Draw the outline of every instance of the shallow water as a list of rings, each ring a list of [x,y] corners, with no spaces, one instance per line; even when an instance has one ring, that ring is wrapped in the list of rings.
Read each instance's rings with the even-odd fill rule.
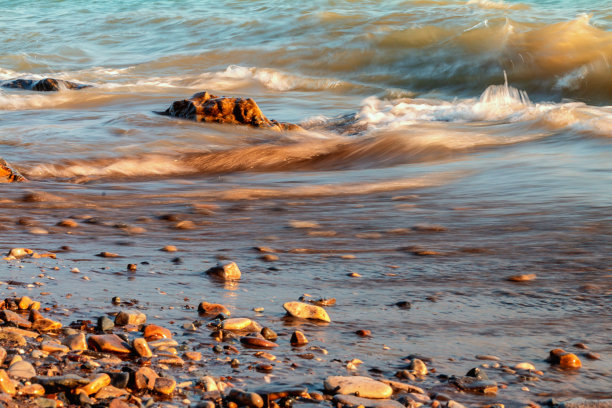
[[[320,389],[325,375],[347,372],[337,360],[363,359],[359,374],[377,368],[390,378],[410,353],[430,357],[438,373],[461,375],[480,363],[476,354],[496,354],[507,366],[529,360],[545,373],[541,381],[522,383],[494,368],[488,376],[509,386],[493,398],[454,393],[432,374],[424,382],[469,405],[502,402],[509,406],[567,397],[610,398],[612,276],[610,246],[612,231],[612,111],[611,107],[612,7],[605,2],[501,2],[481,1],[360,2],[319,1],[285,6],[269,2],[114,2],[97,5],[76,1],[17,5],[1,1],[0,79],[56,77],[94,86],[81,90],[44,93],[0,89],[0,155],[31,180],[28,184],[2,185],[0,227],[2,248],[24,246],[44,252],[71,246],[56,259],[3,263],[2,280],[47,283],[41,288],[17,287],[17,293],[52,292],[43,298],[68,315],[62,320],[92,319],[108,308],[111,296],[139,300],[151,318],[179,330],[183,323],[197,319],[195,311],[182,308],[205,299],[227,303],[235,316],[250,316],[281,331],[299,323],[283,317],[282,303],[306,294],[338,298],[328,326],[301,323],[312,343],[330,350],[318,360],[299,360],[300,369],[278,363],[271,384],[307,384]],[[218,95],[253,97],[269,118],[301,124],[304,131],[284,132],[195,123],[154,114],[202,89]],[[585,359],[579,373],[558,371],[543,360],[555,346],[579,353],[572,345],[579,341],[603,356],[599,361]],[[201,274],[221,257],[235,260],[245,273],[236,287],[221,286]],[[253,246],[269,246],[278,250],[278,262],[263,263]],[[262,383],[264,374],[246,370],[234,375],[256,389]],[[213,342],[204,329],[185,338],[204,349]],[[535,272],[537,280],[521,284],[506,281],[507,276]],[[227,364],[210,360],[210,371],[216,375],[232,374]],[[75,218],[81,226],[69,230],[55,225],[64,218]],[[373,330],[374,337],[360,341],[353,332],[361,327]],[[196,228],[184,230],[173,227],[180,219],[193,221]],[[105,259],[93,256],[102,251],[118,252],[122,258]],[[158,251],[168,243],[179,247],[177,254]],[[393,306],[398,301],[411,301],[410,311]],[[125,272],[127,263],[139,263],[137,273]],[[437,252],[431,256],[414,255],[423,249]],[[263,315],[250,311],[257,306],[266,307]],[[159,218],[172,213],[174,222]],[[82,274],[68,272],[77,265]]]

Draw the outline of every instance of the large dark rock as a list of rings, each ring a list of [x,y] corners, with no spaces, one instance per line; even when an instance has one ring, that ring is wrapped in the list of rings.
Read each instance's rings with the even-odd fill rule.
[[[68,81],[51,78],[45,78],[40,80],[24,79],[17,79],[8,81],[0,85],[5,88],[20,89],[44,92],[58,91],[61,89],[66,89],[77,90],[91,86],[89,85],[80,84]]]
[[[266,118],[254,100],[250,98],[242,98],[220,97],[212,95],[207,92],[195,93],[190,99],[175,101],[165,112],[159,112],[160,114],[202,122],[247,125],[255,127],[276,129],[281,130],[292,130],[301,129],[298,125],[287,123],[282,123]]]
[[[21,182],[27,181],[27,179],[21,175],[18,171],[14,169],[4,160],[0,157],[0,183]]]

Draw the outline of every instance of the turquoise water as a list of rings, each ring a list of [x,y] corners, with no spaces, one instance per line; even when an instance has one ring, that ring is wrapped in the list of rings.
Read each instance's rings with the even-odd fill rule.
[[[176,327],[195,318],[183,311],[184,298],[218,300],[230,304],[235,315],[253,316],[252,308],[265,304],[266,313],[256,318],[276,328],[290,330],[279,305],[306,292],[339,298],[329,329],[307,324],[303,329],[331,352],[322,362],[304,362],[302,371],[279,366],[274,384],[321,386],[323,376],[347,371],[331,360],[362,358],[361,375],[376,367],[389,379],[402,364],[401,358],[411,353],[431,356],[439,374],[460,375],[479,363],[476,354],[496,354],[508,365],[530,360],[545,373],[541,381],[526,384],[493,369],[490,376],[509,386],[495,398],[459,394],[431,375],[421,385],[441,388],[460,402],[479,406],[498,401],[512,407],[556,397],[610,398],[611,346],[612,138],[612,5],[605,1],[325,1],[298,2],[214,1],[89,1],[0,2],[0,80],[52,77],[92,85],[82,90],[45,93],[0,88],[0,155],[28,177],[28,184],[1,185],[0,251],[21,245],[43,251],[72,247],[57,260],[0,264],[2,280],[34,280],[42,268],[61,267],[45,288],[28,289],[33,297],[44,289],[53,292],[47,299],[70,311],[68,319],[91,318],[91,310],[107,310],[109,294],[144,299],[160,323]],[[157,115],[173,102],[206,90],[216,95],[252,97],[269,118],[301,124],[302,130],[286,132],[191,122]],[[544,361],[550,348],[568,348],[580,340],[602,356],[602,360],[586,360],[579,374],[558,371]],[[200,273],[222,256],[236,260],[246,274],[237,289],[204,282]],[[272,265],[261,261],[252,246],[274,246],[281,259]],[[506,276],[534,272],[538,279],[522,286],[507,282]],[[377,334],[365,343],[346,337],[365,325]],[[263,380],[262,374],[242,372],[244,382],[256,388]],[[69,232],[55,224],[66,217],[78,220],[80,227]],[[181,263],[171,262],[176,255],[158,251],[166,243],[178,246]],[[176,229],[168,219],[194,221],[194,229]],[[126,262],[149,262],[132,275],[125,274]],[[75,280],[69,270],[77,265],[92,281]],[[121,259],[93,258],[101,250],[121,253]],[[209,362],[218,375],[233,374],[226,365]],[[408,300],[415,304],[411,311],[398,310],[393,303]],[[417,256],[422,249],[436,252],[435,256]],[[353,271],[362,274],[361,280],[345,276]]]

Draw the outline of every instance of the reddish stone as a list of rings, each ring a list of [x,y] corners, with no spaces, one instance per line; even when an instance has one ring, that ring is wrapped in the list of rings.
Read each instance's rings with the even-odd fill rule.
[[[144,338],[148,341],[152,341],[161,339],[166,338],[172,338],[172,333],[166,328],[154,324],[150,324],[145,327],[144,334]]]
[[[126,348],[125,342],[118,336],[114,334],[106,334],[102,335],[93,335],[89,337],[88,341],[88,345],[93,348],[99,351],[104,351],[116,353],[130,353],[131,351],[127,346]]]
[[[240,338],[240,342],[245,345],[250,347],[259,348],[274,348],[279,346],[275,343],[262,338],[250,336],[244,336]]]

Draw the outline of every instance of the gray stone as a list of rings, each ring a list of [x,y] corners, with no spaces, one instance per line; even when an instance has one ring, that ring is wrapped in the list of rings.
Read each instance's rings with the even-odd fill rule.
[[[115,324],[114,323],[111,319],[106,316],[102,316],[98,318],[97,325],[98,330],[103,331],[109,331],[113,329]]]
[[[14,363],[10,366],[8,370],[8,374],[13,378],[22,378],[28,380],[36,375],[36,371],[32,364],[26,361],[22,360],[23,361],[18,361]]]

